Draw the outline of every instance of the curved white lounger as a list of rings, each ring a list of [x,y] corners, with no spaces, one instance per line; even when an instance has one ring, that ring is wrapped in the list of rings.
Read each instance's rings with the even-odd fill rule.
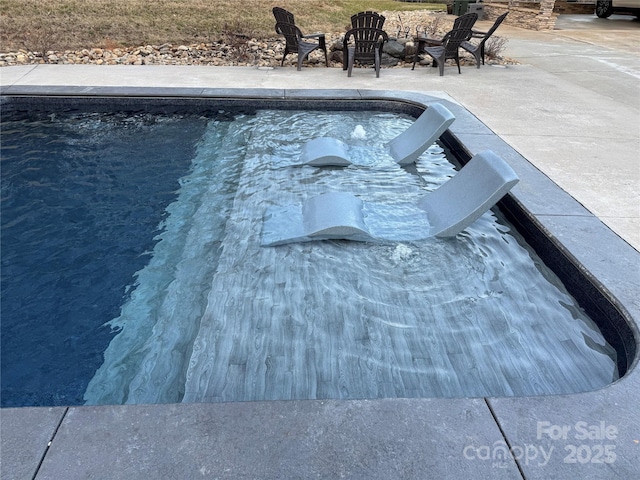
[[[491,151],[484,151],[474,156],[461,171],[444,184],[418,201],[419,210],[427,213],[423,218],[415,216],[416,222],[424,222],[423,238],[455,236],[466,228],[499,201],[520,180],[507,163]],[[385,234],[367,225],[363,208],[375,213],[376,205],[366,205],[358,198],[348,193],[330,192],[309,199],[300,205],[268,210],[265,216],[261,242],[263,246],[274,246],[288,243],[330,239],[341,239],[357,241],[392,240],[397,241],[403,234],[394,232],[394,238],[385,238]],[[415,235],[409,240],[416,240]]]
[[[435,190],[419,200],[418,206],[427,212],[431,228],[429,233],[433,236],[442,237],[454,236],[469,226],[484,213],[491,208],[518,183],[519,178],[510,166],[501,158],[493,152],[488,150],[479,153],[472,158],[455,176]]]
[[[265,215],[262,233],[262,246],[275,246],[289,243],[333,239],[345,239],[357,241],[369,241],[373,240],[369,233],[363,217],[363,202],[358,198],[348,193],[336,192],[331,192],[310,198],[301,205],[291,205],[286,207],[269,209]]]
[[[401,165],[412,163],[442,135],[456,118],[446,107],[438,103],[433,103],[416,120],[416,121],[402,133],[387,143],[388,152],[395,161]],[[332,166],[347,166],[352,164],[348,151],[348,145],[337,139],[330,137],[321,137],[309,141],[303,147],[299,161],[293,165]]]
[[[329,137],[320,137],[307,142],[303,147],[299,164],[315,166],[347,166],[351,164],[348,154],[348,146],[341,141],[337,139]]]

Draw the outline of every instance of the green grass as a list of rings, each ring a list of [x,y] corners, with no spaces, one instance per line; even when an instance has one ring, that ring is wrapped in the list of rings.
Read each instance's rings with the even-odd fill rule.
[[[328,33],[345,31],[351,15],[364,10],[385,11],[444,10],[444,3],[408,3],[391,0],[361,1],[357,0],[293,0],[277,1],[254,0],[249,2],[237,0],[0,0],[0,51],[23,49],[35,51],[78,49],[96,47],[133,46],[168,43],[187,44],[215,41],[230,33],[259,38],[275,37],[272,6],[280,6],[293,12],[301,29],[306,32],[324,31]]]

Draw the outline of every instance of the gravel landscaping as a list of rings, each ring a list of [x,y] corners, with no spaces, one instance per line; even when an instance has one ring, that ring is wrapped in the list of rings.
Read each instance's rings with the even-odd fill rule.
[[[196,65],[273,67],[280,66],[284,49],[284,38],[276,36],[264,39],[248,38],[243,36],[226,33],[219,41],[186,45],[175,45],[171,44],[105,48],[87,48],[76,50],[37,52],[22,50],[0,54],[0,66],[40,64],[153,65]],[[417,28],[436,38],[441,37],[451,26],[454,17],[425,10],[409,12],[380,12],[387,17],[385,29],[392,40],[385,46],[384,67],[402,67],[411,66],[415,49],[412,39]],[[342,44],[343,32],[326,33],[327,44],[330,48],[330,67],[342,67]],[[487,49],[489,63],[506,64],[515,62],[509,59],[502,58],[499,54],[507,40],[495,35],[490,41],[494,41],[495,56]],[[324,66],[324,57],[322,52],[314,51],[305,66]],[[295,54],[291,54],[286,57],[285,66],[295,66],[297,57]],[[474,64],[474,58],[462,51],[463,63]],[[422,64],[429,64],[429,60],[423,59]]]

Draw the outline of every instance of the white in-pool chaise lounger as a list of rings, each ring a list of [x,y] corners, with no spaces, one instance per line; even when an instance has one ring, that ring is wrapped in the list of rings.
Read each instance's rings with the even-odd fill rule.
[[[417,210],[422,214],[410,217],[421,223],[418,227],[416,236],[416,225],[406,226],[408,241],[434,237],[451,237],[461,232],[497,203],[519,180],[516,174],[506,162],[490,150],[476,155],[452,178],[435,190],[422,197],[417,203]],[[329,192],[308,199],[301,205],[267,209],[264,220],[261,244],[266,247],[290,243],[332,239],[341,239],[357,241],[402,240],[402,225],[390,235],[388,230],[376,225],[369,215],[375,215],[376,207],[346,192]]]
[[[417,118],[415,122],[402,133],[391,140],[386,145],[388,152],[395,161],[401,165],[412,163],[437,140],[455,119],[454,115],[445,107],[437,102],[428,106],[426,110]],[[331,166],[347,166],[352,164],[348,151],[350,146],[335,138],[329,137],[321,137],[309,141],[304,145],[298,162],[292,165]]]

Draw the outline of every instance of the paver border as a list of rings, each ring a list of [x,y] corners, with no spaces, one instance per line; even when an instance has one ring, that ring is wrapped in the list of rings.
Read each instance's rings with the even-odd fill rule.
[[[368,410],[371,422],[380,422],[384,410],[394,403],[409,419],[412,409],[421,410],[426,426],[434,415],[443,415],[456,405],[463,411],[472,407],[483,419],[476,433],[486,441],[496,438],[507,446],[508,453],[504,471],[513,474],[514,464],[522,477],[543,478],[553,472],[559,478],[570,477],[600,478],[603,473],[621,478],[637,473],[640,467],[637,442],[625,428],[629,413],[640,389],[640,371],[637,367],[640,342],[640,307],[636,300],[640,278],[640,254],[482,123],[473,115],[444,93],[442,97],[417,93],[396,91],[354,90],[249,89],[27,86],[14,85],[0,88],[3,110],[13,101],[44,97],[107,98],[113,100],[165,98],[238,103],[293,105],[298,109],[330,100],[347,107],[350,103],[393,104],[413,115],[436,101],[445,103],[456,115],[456,120],[443,140],[463,160],[488,147],[508,161],[522,180],[500,206],[503,211],[523,207],[528,213],[519,226],[533,236],[539,247],[555,252],[554,260],[562,264],[564,280],[581,275],[589,281],[580,302],[593,300],[593,289],[601,290],[608,302],[596,301],[593,307],[621,319],[612,327],[620,334],[628,365],[626,375],[598,391],[575,394],[534,397],[468,399],[414,399],[350,401],[252,402],[245,404],[169,405],[145,406],[158,417],[203,415],[203,411],[213,418],[231,409],[241,414],[258,409],[273,410],[292,428],[307,423],[291,413],[306,411],[324,425],[339,407],[348,411]],[[94,441],[85,436],[82,445],[68,433],[77,429],[90,431],[114,415],[131,427],[141,406],[105,406],[101,407],[70,407],[60,418],[61,424],[45,454],[42,466],[35,478],[55,478],[48,475],[82,452],[89,453]],[[535,448],[567,447],[572,438],[556,439],[540,432],[540,423],[576,430],[578,422],[616,428],[619,435],[611,440],[617,454],[613,462],[567,463],[567,456],[557,455],[544,466],[515,449],[525,441]],[[454,419],[450,418],[452,429],[447,458],[431,459],[468,476],[470,464],[479,472],[498,474],[501,468],[479,457],[469,458],[454,440],[471,434]],[[0,410],[3,418],[21,418],[21,422],[36,422],[41,408]],[[351,440],[365,442],[372,448],[382,448],[385,431],[377,443],[367,436],[375,433],[370,429],[363,429]],[[91,466],[99,467],[100,462],[85,459],[82,471],[98,474]],[[296,438],[308,444],[310,456],[319,445],[308,443],[309,431]],[[3,470],[17,468],[16,458],[3,458]],[[338,466],[330,462],[315,473],[335,473]],[[596,438],[577,447],[601,446]],[[404,441],[418,442],[412,450],[427,440],[418,437]],[[342,466],[352,465],[356,458],[348,456]],[[493,424],[501,434],[485,432]],[[228,465],[240,466],[243,459],[237,458]],[[305,477],[301,471],[294,469],[288,473]],[[346,435],[338,428],[332,435]],[[232,421],[222,428],[234,429]],[[81,425],[72,422],[83,417]],[[153,445],[153,438],[143,444]],[[406,458],[400,464],[407,468]],[[162,441],[159,429],[157,441]]]

